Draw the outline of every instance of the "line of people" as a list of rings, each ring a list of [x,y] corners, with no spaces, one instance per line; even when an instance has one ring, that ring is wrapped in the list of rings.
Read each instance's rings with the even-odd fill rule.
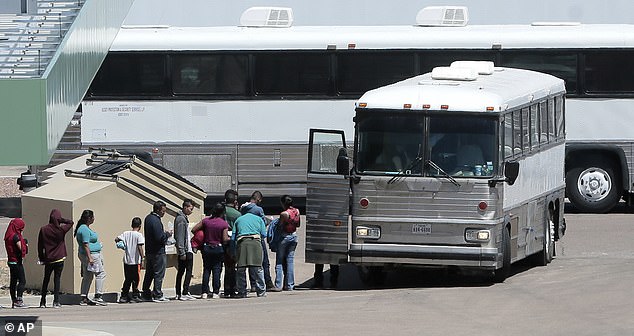
[[[186,198],[175,219],[174,230],[165,230],[161,220],[166,212],[166,204],[160,200],[155,202],[151,213],[146,216],[143,222],[144,236],[141,232],[141,217],[132,218],[131,229],[122,233],[114,239],[116,246],[125,251],[123,259],[124,280],[119,303],[151,301],[156,302],[168,302],[161,289],[166,270],[167,258],[165,248],[172,236],[178,256],[178,262],[175,289],[177,300],[194,300],[190,292],[194,254],[201,250],[203,265],[202,299],[220,298],[221,275],[224,266],[224,298],[243,298],[248,296],[246,274],[249,273],[250,289],[259,297],[266,296],[267,291],[293,290],[295,286],[294,279],[294,256],[298,241],[296,232],[300,224],[300,212],[293,205],[292,197],[283,195],[280,200],[283,212],[267,226],[268,219],[260,205],[264,196],[258,191],[254,192],[248,203],[238,206],[238,193],[233,190],[226,190],[224,203],[217,203],[212,207],[210,216],[205,218],[190,229],[189,216],[193,212],[194,202]],[[96,231],[90,226],[96,221],[93,210],[84,210],[75,227],[74,235],[78,245],[78,255],[81,265],[80,305],[104,305],[103,292],[106,274],[101,253],[103,246]],[[61,308],[59,297],[62,272],[67,255],[65,237],[75,223],[71,220],[63,218],[59,209],[52,209],[49,218],[49,223],[41,227],[38,237],[38,263],[44,264],[44,277],[42,283],[40,307],[45,309],[48,284],[53,275],[53,308]],[[10,291],[13,308],[26,308],[22,297],[25,285],[24,258],[28,252],[28,242],[22,235],[25,225],[23,219],[15,218],[9,224],[4,237],[10,271]],[[271,250],[276,252],[275,280],[271,279],[267,242]],[[140,273],[144,265],[145,271],[141,291],[139,291]],[[92,299],[87,295],[94,279],[95,293]]]

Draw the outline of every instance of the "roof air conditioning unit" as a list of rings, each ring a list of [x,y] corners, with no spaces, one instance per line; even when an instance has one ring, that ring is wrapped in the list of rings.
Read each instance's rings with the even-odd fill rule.
[[[494,70],[494,62],[490,61],[453,61],[450,66],[452,68],[468,68],[473,69],[480,75],[489,75],[493,74]]]
[[[240,26],[249,27],[274,27],[279,28],[290,27],[293,22],[293,13],[291,8],[279,7],[251,7],[243,12],[240,19]]]
[[[444,67],[434,67],[431,73],[432,80],[442,80],[465,81],[473,81],[477,79],[478,73],[476,69],[470,68]]]
[[[455,27],[466,26],[468,22],[468,11],[467,7],[461,6],[429,6],[431,7],[426,7],[419,11],[416,17],[416,25],[421,26],[429,26],[440,27],[444,26]]]

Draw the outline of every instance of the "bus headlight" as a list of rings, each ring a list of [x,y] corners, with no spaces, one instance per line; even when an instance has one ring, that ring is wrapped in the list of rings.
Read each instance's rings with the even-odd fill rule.
[[[356,228],[356,235],[358,238],[367,239],[379,239],[381,234],[380,229],[381,228],[375,227],[366,227],[360,226]]]
[[[490,240],[490,230],[476,229],[466,229],[465,232],[465,240],[468,242],[474,242],[478,243],[487,242]]]

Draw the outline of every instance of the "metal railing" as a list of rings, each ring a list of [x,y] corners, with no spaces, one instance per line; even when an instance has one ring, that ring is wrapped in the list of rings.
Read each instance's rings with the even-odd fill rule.
[[[36,4],[37,8],[36,13],[27,15],[5,14],[0,14],[0,78],[36,78],[42,75],[63,39],[82,7],[85,1],[77,0],[38,0]]]

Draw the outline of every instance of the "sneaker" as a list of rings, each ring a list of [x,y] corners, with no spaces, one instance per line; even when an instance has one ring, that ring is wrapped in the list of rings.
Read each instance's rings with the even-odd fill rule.
[[[211,294],[210,295],[210,299],[218,299],[220,298],[220,294],[218,293],[213,293]]]
[[[62,305],[58,302],[54,302],[53,304],[53,308],[56,309],[58,309],[62,307]]]
[[[208,294],[207,293],[203,293],[200,295],[200,299],[206,299],[208,298]]]
[[[176,295],[174,298],[174,300],[181,300],[181,295]]]
[[[169,302],[170,300],[164,296],[159,297],[155,298],[151,301],[158,303],[160,303]]]
[[[181,301],[187,301],[194,300],[195,298],[189,294],[184,294],[179,297],[180,302]]]
[[[265,297],[267,296],[266,291],[264,291],[260,293],[257,293],[257,297]]]
[[[23,301],[17,301],[12,304],[12,308],[18,309],[22,309],[29,308],[28,306],[23,303]]]
[[[95,302],[91,300],[86,297],[83,297],[79,304],[81,305],[79,306],[95,306],[96,304]]]
[[[119,298],[118,303],[123,304],[130,303],[130,300],[128,296],[124,295],[123,295]]]
[[[95,295],[94,299],[93,300],[94,303],[101,306],[106,306],[107,304],[100,295]]]
[[[133,296],[131,300],[129,301],[132,303],[140,303],[145,301],[139,296]]]
[[[39,307],[40,308],[46,308],[46,303],[45,301],[41,301]]]
[[[270,288],[267,288],[267,292],[282,292],[282,289],[277,287],[271,287],[273,288],[268,289]]]

